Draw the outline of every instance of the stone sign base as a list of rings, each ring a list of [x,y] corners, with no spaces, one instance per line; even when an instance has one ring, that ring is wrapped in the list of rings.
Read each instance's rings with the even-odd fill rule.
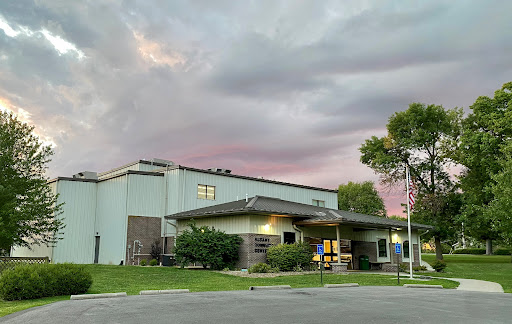
[[[347,267],[348,263],[331,263],[330,265],[333,273],[346,273],[347,271]]]

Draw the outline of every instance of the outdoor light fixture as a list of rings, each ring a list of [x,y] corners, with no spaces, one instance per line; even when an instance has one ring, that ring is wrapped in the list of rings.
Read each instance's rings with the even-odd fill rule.
[[[270,227],[270,224],[265,224],[264,226],[264,230],[267,231],[269,231]]]
[[[393,239],[394,243],[399,243],[399,239],[398,234],[394,233],[396,234],[393,234]]]

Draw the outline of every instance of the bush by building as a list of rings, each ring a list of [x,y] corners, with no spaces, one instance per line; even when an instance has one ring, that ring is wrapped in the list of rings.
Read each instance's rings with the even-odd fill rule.
[[[84,293],[88,290],[92,283],[92,279],[91,275],[82,265],[70,264],[33,264],[31,265],[21,265],[14,268],[5,270],[0,277],[0,297],[5,300],[21,300],[64,295],[68,295]]]
[[[257,263],[249,268],[248,271],[250,273],[267,273],[276,272],[276,269],[274,269],[269,265],[265,263]]]
[[[467,248],[465,249],[458,249],[453,252],[455,254],[467,254],[482,255],[486,253],[486,249],[480,248]]]
[[[313,253],[309,245],[298,242],[300,243],[288,244],[281,244],[269,247],[267,251],[267,262],[272,268],[276,268],[282,271],[293,271],[299,269],[304,269],[309,268],[313,257]]]
[[[441,260],[437,260],[432,264],[432,268],[437,272],[444,272],[444,270],[446,267],[447,266],[445,262]]]
[[[142,259],[141,261],[140,259],[139,265],[142,266],[146,266],[147,264],[147,260],[146,259]]]
[[[152,266],[156,266],[158,263],[157,259],[152,259],[151,261],[150,259],[149,265]]]
[[[224,232],[216,230],[207,226],[198,227],[193,223],[189,223],[190,230],[186,230],[176,238],[175,257],[176,261],[183,266],[192,263],[198,263],[202,264],[204,268],[210,267],[210,269],[219,270],[226,268],[233,268],[238,260],[238,250],[243,239],[237,235],[229,235]]]

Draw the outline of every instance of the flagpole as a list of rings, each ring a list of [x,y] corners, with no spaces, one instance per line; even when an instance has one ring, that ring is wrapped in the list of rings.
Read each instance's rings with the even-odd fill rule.
[[[410,178],[408,165],[406,165],[406,172],[407,194],[407,209],[408,231],[408,238],[409,242],[408,246],[409,252],[409,261],[410,279],[413,279],[412,258],[413,258],[412,249],[411,231],[410,212]],[[418,248],[420,248],[419,245]]]

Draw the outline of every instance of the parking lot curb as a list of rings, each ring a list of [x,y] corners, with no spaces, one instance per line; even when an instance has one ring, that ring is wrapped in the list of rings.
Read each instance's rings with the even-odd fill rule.
[[[276,290],[287,289],[291,289],[291,286],[289,285],[277,285],[275,286],[252,286],[248,289],[251,290]]]
[[[174,289],[170,290],[146,290],[140,291],[139,295],[153,295],[170,294],[190,293],[189,289]]]
[[[416,284],[404,284],[403,286],[407,288],[426,288],[439,289],[443,289],[443,286],[441,285],[434,285]]]
[[[93,294],[73,295],[70,296],[70,300],[79,300],[92,299],[107,298],[126,297],[128,293],[124,292],[121,292],[117,293],[111,293]]]

